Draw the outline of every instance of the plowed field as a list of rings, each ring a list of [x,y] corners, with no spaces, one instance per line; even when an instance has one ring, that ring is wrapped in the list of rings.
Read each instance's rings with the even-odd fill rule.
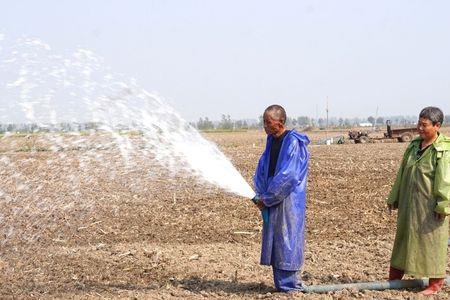
[[[51,151],[28,151],[23,147],[31,137],[10,137],[0,139],[0,298],[79,299],[113,298],[118,299],[171,299],[186,298],[253,299],[257,298],[278,299],[304,298],[317,299],[345,298],[396,299],[415,297],[417,290],[383,291],[342,291],[325,295],[281,294],[273,290],[271,269],[259,265],[261,222],[259,212],[249,200],[232,195],[212,186],[200,183],[189,175],[174,177],[158,167],[148,157],[133,157],[135,164],[122,173],[118,154],[106,149],[98,149],[107,160],[83,166],[77,158],[83,155],[83,149],[67,149],[62,156]],[[384,202],[392,184],[406,143],[370,143],[368,144],[310,145],[311,158],[308,184],[306,254],[303,276],[306,284],[323,284],[386,280],[397,215],[388,213]],[[204,136],[217,143],[249,182],[265,144],[265,136],[261,131],[235,133],[209,133]],[[445,299],[450,289],[446,288],[435,297]]]

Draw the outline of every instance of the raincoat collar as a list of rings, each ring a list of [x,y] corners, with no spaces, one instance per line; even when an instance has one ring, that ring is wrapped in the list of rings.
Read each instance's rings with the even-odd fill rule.
[[[310,142],[309,138],[306,135],[299,133],[293,129],[291,130],[287,130],[287,132],[285,136],[284,135],[284,140],[288,138],[295,138],[306,145],[308,145]],[[269,135],[268,138],[270,142],[272,142],[274,138],[272,135]]]
[[[437,150],[437,151],[450,150],[450,138],[446,137],[446,136],[439,132],[438,131],[438,136],[436,140],[431,144],[433,148]],[[420,147],[420,144],[422,140],[421,136],[417,137],[411,142],[410,146],[413,146]]]
[[[299,133],[293,129],[291,130],[286,130],[286,133],[283,139],[283,141],[280,150],[280,154],[285,153],[287,145],[291,143],[287,142],[285,142],[291,139],[296,139],[300,142],[307,146],[310,142],[309,138],[304,134]],[[271,135],[268,135],[267,138],[265,158],[267,160],[269,159],[269,155],[272,145],[273,141],[275,137]],[[265,163],[264,169],[265,179],[268,180],[268,173],[269,163]],[[275,173],[278,172],[281,161],[280,158],[277,162],[276,168],[275,169]],[[266,182],[266,186],[268,183],[270,182]]]

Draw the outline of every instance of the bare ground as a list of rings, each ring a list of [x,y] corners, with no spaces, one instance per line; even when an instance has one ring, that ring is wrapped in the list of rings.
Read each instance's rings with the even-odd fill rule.
[[[271,269],[259,265],[261,221],[259,213],[250,201],[227,193],[212,186],[198,183],[191,176],[171,177],[145,157],[135,157],[136,165],[130,169],[121,168],[117,153],[104,149],[97,150],[107,159],[85,165],[79,159],[85,149],[71,149],[56,153],[49,151],[17,151],[30,143],[30,138],[20,137],[0,140],[0,289],[1,298],[78,299],[102,298],[173,299],[183,298],[246,299],[264,298],[271,299],[345,299],[349,298],[388,299],[417,298],[417,290],[383,291],[343,291],[327,294],[279,294],[273,290]],[[395,227],[395,214],[389,215],[384,202],[396,173],[399,162],[406,145],[401,143],[376,143],[361,145],[356,144],[310,146],[311,158],[308,186],[306,262],[302,273],[306,284],[323,284],[386,280]],[[265,136],[259,132],[206,134],[207,138],[216,142],[249,182],[265,143]],[[450,289],[446,288],[434,298],[445,299]]]

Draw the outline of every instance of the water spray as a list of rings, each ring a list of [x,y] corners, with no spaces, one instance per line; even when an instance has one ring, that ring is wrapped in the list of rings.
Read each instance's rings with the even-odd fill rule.
[[[148,168],[146,177],[133,178],[133,171],[142,168],[137,158],[149,158],[163,169],[168,170],[167,181],[176,181],[177,176],[195,178],[198,182],[212,185],[239,196],[250,199],[255,198],[255,193],[246,180],[214,143],[207,140],[156,93],[149,93],[134,80],[112,71],[101,57],[86,49],[77,49],[72,53],[65,54],[55,53],[49,45],[39,39],[23,37],[12,41],[0,32],[0,77],[5,84],[0,86],[0,124],[25,124],[29,131],[31,127],[45,132],[34,136],[30,135],[30,142],[18,150],[36,154],[41,151],[50,152],[47,169],[39,170],[44,173],[58,165],[78,165],[78,173],[63,172],[52,184],[68,184],[72,190],[68,196],[80,199],[80,179],[85,180],[95,187],[95,173],[106,171],[110,179],[132,177],[129,188],[137,191],[144,183],[159,175],[158,170]],[[5,175],[14,181],[2,185],[1,195],[19,208],[20,213],[29,214],[39,223],[40,208],[49,209],[48,199],[42,199],[36,191],[43,187],[39,182],[22,173],[19,166],[9,162],[11,156],[17,149],[10,148],[0,153],[0,164]],[[69,204],[56,200],[51,209],[73,209]],[[14,139],[15,131],[13,127],[1,138],[5,141]],[[34,155],[30,155],[28,159],[33,160]]]

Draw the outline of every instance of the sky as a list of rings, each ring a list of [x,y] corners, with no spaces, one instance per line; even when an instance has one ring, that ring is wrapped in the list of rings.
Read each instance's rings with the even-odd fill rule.
[[[113,70],[135,79],[146,90],[158,93],[189,122],[205,116],[218,120],[222,114],[229,114],[234,119],[257,118],[268,105],[275,103],[283,105],[291,116],[325,117],[327,102],[330,116],[343,117],[367,117],[378,112],[378,116],[405,115],[417,115],[421,108],[431,105],[440,106],[446,114],[450,113],[450,1],[386,1],[382,0],[372,1],[261,1],[171,0],[149,1],[80,0],[74,1],[54,0],[26,1],[4,1],[0,13],[0,31],[10,37],[36,37],[49,44],[54,51],[62,53],[73,51],[78,47],[89,49],[103,58]]]

